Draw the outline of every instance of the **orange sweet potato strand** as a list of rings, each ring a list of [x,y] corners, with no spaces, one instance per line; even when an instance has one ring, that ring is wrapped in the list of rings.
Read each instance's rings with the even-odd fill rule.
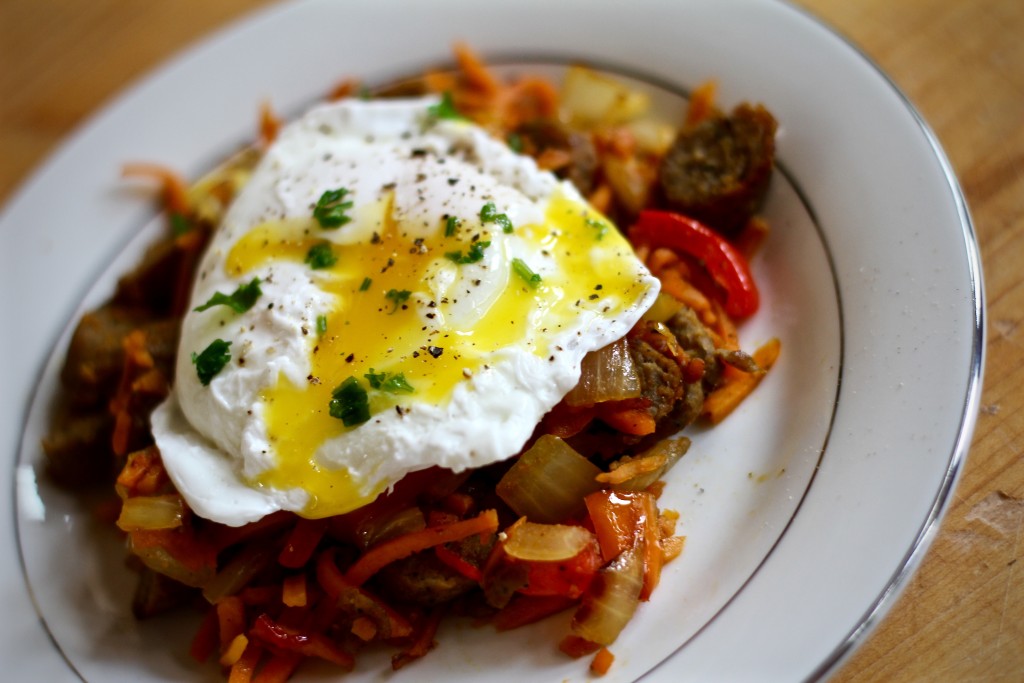
[[[724,384],[709,394],[705,400],[701,414],[713,424],[718,424],[728,416],[759,384],[767,372],[774,364],[780,352],[781,345],[778,339],[772,338],[753,353],[754,358],[762,372],[750,373],[731,373]]]
[[[353,564],[345,574],[346,581],[355,586],[361,585],[383,567],[418,551],[478,534],[493,533],[497,531],[498,521],[496,510],[486,510],[476,517],[436,527],[429,527],[420,531],[409,533],[384,542],[370,549]]]

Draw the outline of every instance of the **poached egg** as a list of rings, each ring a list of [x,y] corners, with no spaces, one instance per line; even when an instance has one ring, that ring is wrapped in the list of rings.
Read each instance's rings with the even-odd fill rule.
[[[219,225],[201,262],[182,330],[173,391],[152,416],[152,431],[171,479],[196,514],[224,524],[240,526],[282,509],[312,518],[341,514],[366,505],[408,473],[435,466],[460,471],[507,459],[520,451],[543,416],[578,382],[583,356],[624,336],[654,301],[659,287],[618,231],[572,188],[469,122],[436,117],[436,97],[412,100],[346,101],[319,106],[282,129]],[[249,306],[210,305],[242,289],[257,295]],[[215,345],[224,364],[204,376],[202,353]]]

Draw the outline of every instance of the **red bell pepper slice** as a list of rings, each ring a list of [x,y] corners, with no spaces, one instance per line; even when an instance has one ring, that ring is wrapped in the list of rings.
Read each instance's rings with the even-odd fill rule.
[[[250,632],[254,638],[280,651],[297,654],[307,657],[317,657],[336,664],[349,672],[355,666],[353,657],[338,647],[327,637],[318,633],[307,633],[300,629],[290,628],[276,622],[264,613],[257,618]]]
[[[756,312],[759,305],[759,293],[746,260],[741,253],[723,237],[698,221],[672,212],[652,210],[640,211],[637,221],[628,232],[632,244],[647,244],[654,248],[663,247],[684,253],[702,261],[712,278],[726,292],[725,309],[731,317],[743,319]]]

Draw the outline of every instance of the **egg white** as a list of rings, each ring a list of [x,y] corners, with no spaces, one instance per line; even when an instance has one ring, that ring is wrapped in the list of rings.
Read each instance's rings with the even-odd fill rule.
[[[263,294],[252,308],[240,315],[225,307],[190,313],[184,318],[173,392],[152,416],[153,433],[171,478],[194,513],[236,527],[281,509],[317,517],[358,508],[408,473],[437,465],[461,472],[516,455],[542,418],[578,381],[582,356],[625,335],[655,299],[659,286],[618,235],[593,239],[585,256],[595,271],[629,283],[628,292],[589,287],[587,297],[573,293],[575,273],[560,272],[568,261],[546,239],[553,206],[587,207],[576,191],[468,122],[430,119],[431,99],[367,102],[350,100],[318,107],[283,129],[226,215],[202,261],[192,295],[192,308],[259,276]],[[299,388],[321,381],[313,369],[324,366],[316,327],[318,317],[345,306],[344,297],[325,285],[340,275],[312,270],[299,259],[270,259],[240,273],[235,255],[260,226],[281,225],[301,236],[312,233],[341,250],[376,240],[388,219],[401,227],[403,239],[424,249],[426,264],[407,302],[431,339],[463,344],[465,363],[461,379],[441,399],[426,400],[418,394],[375,397],[376,412],[361,426],[334,432],[310,453],[307,477],[280,486],[272,476],[293,453],[277,451],[270,396],[284,383]],[[510,265],[516,257],[529,265],[545,282],[539,305],[508,325],[521,325],[521,337],[474,360],[466,341],[489,317],[509,287],[523,287]],[[348,188],[352,221],[336,230],[322,230],[310,219],[312,207],[325,189]],[[199,380],[191,356],[216,339],[231,341],[231,362],[205,387]],[[478,263],[459,265],[444,256],[447,250],[472,246],[472,235],[491,242]],[[492,201],[517,229],[511,235],[479,220],[483,203]],[[314,480],[341,472],[349,479],[332,500]],[[356,325],[329,332],[343,348],[345,335],[372,336],[380,331]],[[458,239],[442,237],[442,225],[450,214],[463,220]],[[387,348],[381,348],[377,363],[387,361]],[[373,319],[388,322],[394,310]]]

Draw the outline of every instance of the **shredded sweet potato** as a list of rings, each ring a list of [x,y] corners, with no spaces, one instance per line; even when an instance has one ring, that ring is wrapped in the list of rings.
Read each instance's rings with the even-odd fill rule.
[[[632,459],[607,472],[603,472],[595,477],[598,482],[611,485],[621,484],[637,476],[655,471],[665,466],[667,459],[664,455],[656,454]]]
[[[415,552],[475,535],[480,535],[497,532],[498,526],[498,518],[495,510],[486,510],[476,517],[469,519],[437,527],[429,527],[420,531],[409,533],[384,542],[368,550],[345,574],[346,581],[355,586],[360,586],[381,568],[393,562],[408,556]]]
[[[614,656],[606,647],[602,647],[595,655],[591,663],[590,668],[591,672],[598,676],[603,676],[609,671],[614,661]]]
[[[706,396],[701,415],[714,425],[725,419],[758,385],[777,360],[781,347],[780,340],[773,338],[754,351],[753,358],[762,371],[753,373],[744,373],[737,371],[729,374],[724,384]]]
[[[305,574],[297,574],[286,577],[283,581],[282,586],[282,601],[284,605],[291,607],[305,607],[308,602],[306,580]]]
[[[717,88],[717,82],[712,79],[703,83],[692,91],[684,121],[684,127],[691,127],[697,125],[714,114]]]
[[[282,125],[281,119],[276,116],[268,100],[261,103],[259,115],[259,133],[258,137],[260,146],[267,149],[276,139],[279,131]]]
[[[265,649],[256,643],[250,641],[242,655],[231,667],[228,677],[228,683],[251,683],[257,666]]]
[[[180,174],[162,165],[149,163],[137,162],[125,164],[122,169],[122,175],[127,178],[148,178],[159,181],[161,188],[162,203],[169,213],[176,214],[186,214],[190,212],[190,205],[188,199],[187,183]]]

